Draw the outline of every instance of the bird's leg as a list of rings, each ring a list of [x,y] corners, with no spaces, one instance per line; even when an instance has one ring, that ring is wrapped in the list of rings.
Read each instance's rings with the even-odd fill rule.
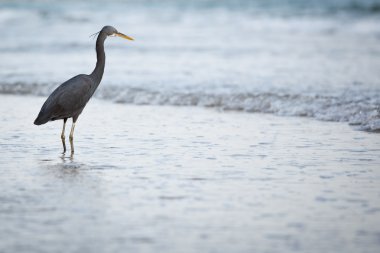
[[[74,120],[73,122],[69,138],[71,147],[71,155],[75,154],[74,153],[73,137],[75,125],[75,124]]]
[[[63,127],[61,135],[61,138],[63,146],[63,155],[66,151],[65,138],[65,127],[67,119],[68,118],[64,119]]]

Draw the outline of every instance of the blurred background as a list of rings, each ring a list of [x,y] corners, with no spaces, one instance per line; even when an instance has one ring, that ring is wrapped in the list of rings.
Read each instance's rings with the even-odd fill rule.
[[[79,73],[90,73],[95,65],[95,39],[88,37],[106,25],[112,25],[122,32],[135,38],[134,43],[110,37],[106,42],[107,61],[104,79],[97,92],[96,97],[123,103],[161,105],[193,105],[248,112],[263,112],[283,115],[315,117],[322,120],[345,121],[362,129],[376,131],[380,129],[379,109],[380,95],[380,0],[187,0],[76,1],[40,0],[32,1],[0,0],[0,93],[47,95],[59,84]]]

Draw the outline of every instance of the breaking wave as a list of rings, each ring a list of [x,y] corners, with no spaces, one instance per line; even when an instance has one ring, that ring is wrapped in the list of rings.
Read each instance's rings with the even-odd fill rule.
[[[104,85],[95,93],[95,97],[119,103],[142,105],[196,106],[217,108],[223,110],[240,111],[250,113],[269,113],[277,115],[290,116],[311,117],[320,120],[326,121],[347,122],[361,130],[376,132],[380,132],[380,94],[370,92],[360,92],[346,91],[338,96],[311,94],[292,94],[269,92],[260,92],[256,93],[252,92],[223,93],[215,94],[205,92],[167,91],[152,90],[141,88]],[[5,94],[31,95],[46,96],[54,89],[55,85],[37,84],[28,84],[27,83],[4,83],[0,84],[0,93]]]

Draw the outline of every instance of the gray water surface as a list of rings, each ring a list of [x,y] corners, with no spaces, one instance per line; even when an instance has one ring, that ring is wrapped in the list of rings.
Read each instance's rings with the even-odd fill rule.
[[[0,96],[0,252],[198,252],[379,252],[380,245],[380,135],[354,131],[344,124],[322,122],[300,118],[275,117],[268,115],[236,113],[223,113],[199,108],[145,107],[128,106],[96,100],[91,101],[78,121],[75,138],[76,152],[73,158],[61,155],[60,131],[62,122],[53,122],[39,127],[31,125],[44,99],[32,97]]]

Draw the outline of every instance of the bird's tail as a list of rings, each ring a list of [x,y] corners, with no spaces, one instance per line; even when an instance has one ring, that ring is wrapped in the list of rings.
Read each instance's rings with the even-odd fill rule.
[[[41,112],[35,120],[34,123],[36,125],[41,125],[46,123],[51,119],[48,117],[44,117],[44,115],[41,115]]]

